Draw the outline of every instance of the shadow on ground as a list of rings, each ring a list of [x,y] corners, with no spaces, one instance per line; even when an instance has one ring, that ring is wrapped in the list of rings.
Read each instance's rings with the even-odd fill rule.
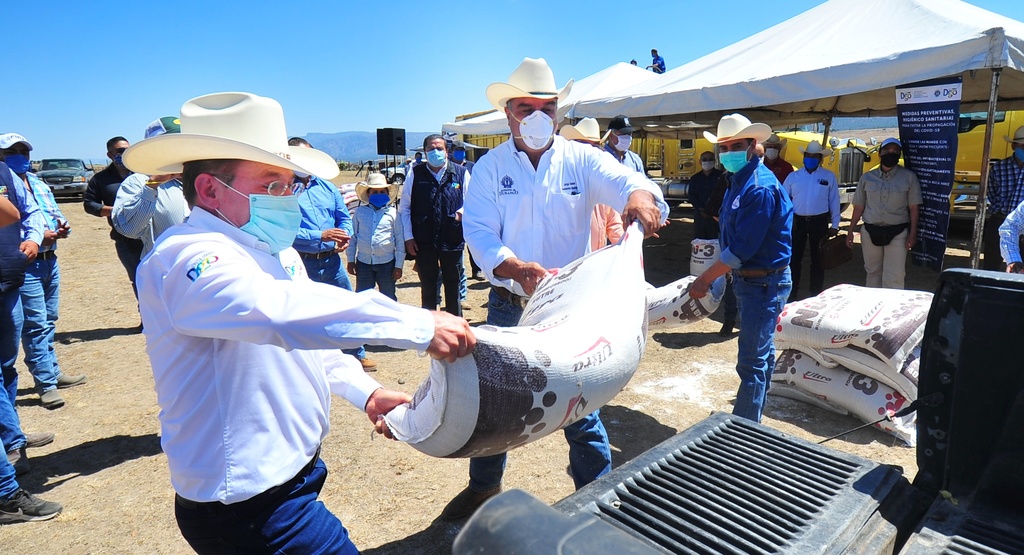
[[[135,335],[142,332],[139,327],[120,327],[116,328],[104,328],[89,330],[80,330],[65,332],[59,332],[55,334],[54,338],[56,342],[66,345],[81,342],[104,340],[119,336]]]
[[[162,452],[159,436],[155,433],[141,436],[118,435],[87,442],[41,456],[33,456],[33,451],[28,451],[31,465],[31,472],[17,477],[19,484],[24,488],[34,493],[45,493],[66,482],[78,477],[92,475],[130,460],[157,455]]]

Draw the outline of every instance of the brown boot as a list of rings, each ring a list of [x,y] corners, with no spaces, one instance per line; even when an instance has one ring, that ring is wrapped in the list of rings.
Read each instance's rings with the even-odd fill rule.
[[[501,486],[484,492],[477,492],[467,487],[448,503],[438,518],[440,521],[455,521],[464,519],[470,516],[486,501],[502,491]]]
[[[359,360],[364,371],[368,373],[377,371],[377,363],[369,358],[364,358]]]

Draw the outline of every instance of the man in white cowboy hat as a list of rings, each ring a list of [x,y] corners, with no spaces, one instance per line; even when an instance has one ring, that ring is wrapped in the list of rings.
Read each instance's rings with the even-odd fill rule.
[[[606,137],[605,150],[621,163],[637,172],[645,173],[644,163],[638,154],[629,150],[632,143],[632,134],[635,130],[627,116],[619,115],[610,120]]]
[[[625,232],[620,214],[610,206],[603,204],[596,204],[591,219],[591,236],[590,245],[591,251],[595,251],[609,244],[618,242]],[[587,117],[580,120],[577,124],[562,126],[559,130],[559,135],[569,140],[591,145],[600,149],[601,138],[599,125],[596,119]]]
[[[370,173],[366,182],[357,183],[355,191],[361,203],[353,212],[353,247],[349,249],[347,271],[356,278],[356,291],[360,292],[377,286],[382,294],[396,301],[396,283],[402,276],[405,257],[405,244],[402,222],[394,203],[398,198],[398,185],[393,183],[389,184],[382,173]]]
[[[907,252],[916,244],[919,212],[923,200],[919,181],[915,173],[899,164],[902,151],[901,142],[895,136],[884,140],[878,150],[880,162],[879,167],[864,173],[859,180],[852,202],[853,212],[851,217],[850,230],[858,229],[857,225],[863,216],[864,224],[860,227],[862,252],[866,274],[866,286],[903,289],[905,285],[906,263]],[[852,246],[853,236],[853,230],[846,237],[847,244]]]
[[[762,144],[764,151],[763,163],[772,171],[780,183],[784,184],[789,175],[795,170],[792,164],[783,158],[783,151],[788,140],[780,138],[777,134],[773,133]]]
[[[838,185],[835,173],[820,167],[823,157],[832,155],[832,149],[823,148],[819,141],[812,141],[802,151],[804,161],[803,168],[790,174],[783,184],[793,204],[794,216],[791,268],[793,285],[789,300],[797,300],[798,296],[805,244],[810,243],[810,296],[817,296],[824,288],[824,270],[821,266],[819,243],[824,237],[838,234],[840,219],[840,207]]]
[[[997,271],[1004,269],[999,244],[999,228],[1009,214],[1024,201],[1024,125],[1017,128],[1012,137],[1004,136],[1004,140],[1011,144],[1013,152],[1009,157],[991,164],[987,192],[987,198],[989,202],[983,234],[983,269]]]
[[[739,113],[721,117],[717,136],[705,131],[705,138],[718,146],[721,163],[733,175],[719,214],[721,257],[690,285],[690,296],[699,299],[706,295],[711,283],[720,276],[732,271],[741,324],[738,341],[738,359],[736,367],[740,382],[733,414],[759,422],[766,402],[768,385],[775,364],[774,335],[776,321],[786,302],[792,285],[789,266],[791,253],[792,203],[773,173],[759,161],[754,153],[754,146],[770,137],[771,129],[763,123],[752,123]]]
[[[487,324],[506,327],[517,325],[527,298],[548,273],[588,253],[591,216],[595,204],[604,203],[620,211],[626,224],[639,221],[648,235],[654,234],[668,217],[668,208],[658,187],[645,176],[622,165],[598,149],[555,136],[558,103],[567,97],[573,81],[558,89],[552,72],[544,59],[526,58],[506,82],[488,85],[486,95],[494,107],[505,112],[512,138],[492,150],[477,162],[465,204],[465,233],[469,246],[492,286],[488,306]],[[610,445],[597,411],[564,429],[570,445],[570,471],[577,489],[611,470]],[[506,458],[505,454],[470,460],[470,485],[446,506],[440,518],[452,521],[470,516],[483,501],[499,492]]]
[[[134,172],[124,180],[118,190],[111,214],[111,218],[114,228],[124,236],[134,239],[141,239],[143,243],[143,256],[152,250],[156,240],[162,233],[171,227],[185,221],[189,212],[188,204],[185,200],[179,174],[158,175],[150,176]],[[144,140],[167,133],[180,133],[180,125],[176,116],[164,116],[149,124],[144,133]]]
[[[330,393],[337,394],[366,412],[378,432],[390,436],[381,416],[411,397],[405,393],[383,389],[353,358],[338,351],[366,343],[416,349],[451,360],[469,353],[476,341],[464,320],[401,305],[376,292],[355,293],[310,280],[292,244],[302,215],[296,197],[304,188],[294,174],[336,176],[337,164],[323,152],[288,145],[283,112],[277,101],[247,93],[219,93],[194,98],[181,106],[181,134],[165,134],[140,142],[124,153],[124,162],[131,170],[151,175],[182,173],[184,196],[193,207],[187,221],[166,231],[139,267],[138,278],[141,311],[160,409],[162,443],[175,491],[175,517],[183,536],[198,553],[221,553],[234,550],[256,553],[356,553],[343,524],[316,499],[326,478],[326,469],[317,454],[328,432]]]
[[[302,215],[298,233],[292,245],[298,253],[310,279],[352,291],[353,288],[339,254],[347,249],[353,232],[353,226],[349,210],[339,189],[333,184],[315,175],[297,176],[306,186],[304,194],[299,196],[299,205]],[[368,358],[364,346],[342,351],[358,359],[365,372],[377,371],[377,363]],[[311,143],[300,137],[291,137],[288,142],[289,146],[312,149]]]

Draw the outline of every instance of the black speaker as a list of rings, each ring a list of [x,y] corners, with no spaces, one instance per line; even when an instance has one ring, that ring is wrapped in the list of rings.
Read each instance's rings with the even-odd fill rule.
[[[397,128],[380,128],[376,130],[377,132],[377,154],[382,155],[405,156],[406,152],[405,143],[405,130]]]

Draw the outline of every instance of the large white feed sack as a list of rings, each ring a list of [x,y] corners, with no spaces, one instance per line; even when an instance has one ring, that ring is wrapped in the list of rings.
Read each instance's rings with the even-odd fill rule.
[[[815,357],[826,366],[836,366],[826,358],[817,350],[854,347],[871,353],[893,370],[899,372],[915,347],[920,343],[932,298],[929,292],[860,287],[846,284],[833,287],[814,297],[787,304],[780,316],[774,341],[778,350],[797,349]]]
[[[877,380],[889,386],[911,401],[916,400],[918,396],[917,374],[920,352],[919,347],[913,350],[900,370],[895,370],[869,352],[850,346],[845,348],[835,349],[822,349],[821,353],[829,359],[844,367]]]
[[[688,290],[692,282],[696,280],[696,276],[687,276],[679,280],[658,288],[650,287],[647,291],[648,313],[648,324],[651,328],[668,329],[684,326],[707,317],[717,310],[723,298],[726,286],[726,279],[724,275],[713,282],[707,295],[700,299],[693,299],[688,295]]]
[[[691,243],[690,274],[693,276],[698,276],[705,270],[714,264],[720,257],[720,245],[718,239],[693,239]]]
[[[880,382],[842,367],[827,368],[805,354],[797,351],[788,350],[780,353],[777,359],[769,393],[790,397],[785,391],[776,391],[778,385],[784,384],[805,392],[824,403],[840,407],[866,423],[874,422],[887,414],[892,415],[912,402],[895,390]],[[875,427],[895,436],[911,446],[916,442],[915,414],[877,423]]]
[[[647,301],[642,259],[642,233],[634,224],[620,243],[598,250],[558,270],[540,284],[528,303],[517,328],[476,327],[477,346],[472,354],[453,363],[432,360],[430,373],[418,389],[411,404],[395,408],[385,418],[396,438],[431,456],[456,458],[498,454],[553,433],[603,406],[622,390],[638,367],[647,339]]]

